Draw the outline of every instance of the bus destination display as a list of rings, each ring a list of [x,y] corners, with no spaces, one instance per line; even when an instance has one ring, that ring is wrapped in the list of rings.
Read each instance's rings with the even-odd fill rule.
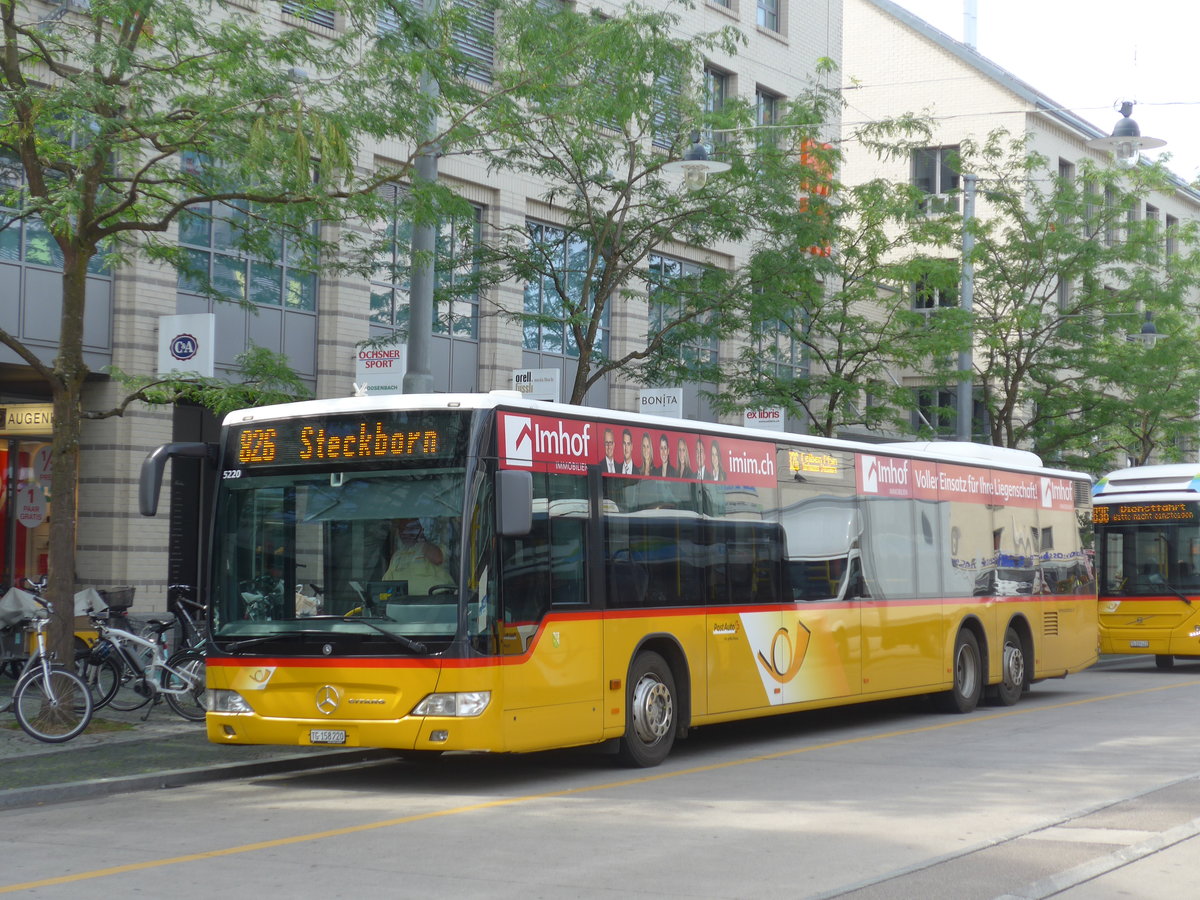
[[[1197,504],[1178,502],[1132,502],[1124,503],[1096,504],[1093,509],[1093,522],[1097,525],[1120,524],[1197,522]]]
[[[358,415],[255,423],[231,430],[226,448],[226,469],[338,463],[403,462],[454,458],[460,454],[460,441],[463,432],[460,415],[423,415],[415,417],[400,413],[375,412]]]

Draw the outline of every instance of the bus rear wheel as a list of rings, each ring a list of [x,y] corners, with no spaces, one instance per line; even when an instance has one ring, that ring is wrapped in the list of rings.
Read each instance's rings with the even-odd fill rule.
[[[940,710],[949,713],[963,714],[973,711],[978,704],[982,690],[983,680],[982,663],[978,642],[975,636],[969,629],[962,628],[957,635],[953,656],[953,687],[948,691],[935,695],[935,703]]]
[[[619,759],[626,765],[632,767],[651,767],[659,765],[668,755],[674,743],[677,724],[678,706],[673,675],[665,660],[658,654],[650,651],[638,654],[630,668],[627,684],[625,733],[619,744]]]
[[[1002,653],[1001,682],[988,690],[989,699],[997,705],[1006,706],[1014,705],[1019,699],[1025,687],[1026,667],[1024,649],[1019,636],[1013,628],[1009,627],[1005,634]]]

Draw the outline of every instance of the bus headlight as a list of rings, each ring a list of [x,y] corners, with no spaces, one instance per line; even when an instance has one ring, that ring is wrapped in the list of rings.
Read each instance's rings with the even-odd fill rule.
[[[205,704],[207,711],[219,713],[234,714],[253,713],[252,709],[243,697],[235,691],[218,689],[210,689],[205,692]]]
[[[490,691],[471,691],[473,692],[437,693],[427,695],[413,710],[411,714],[421,716],[452,717],[473,717],[483,714],[490,701]]]

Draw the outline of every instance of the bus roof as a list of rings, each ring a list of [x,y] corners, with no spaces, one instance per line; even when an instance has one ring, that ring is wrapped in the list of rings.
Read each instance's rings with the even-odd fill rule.
[[[1133,467],[1115,471],[1100,479],[1093,489],[1094,500],[1101,501],[1106,498],[1124,501],[1135,499],[1130,495],[1143,495],[1162,500],[1186,499],[1195,500],[1200,492],[1200,464],[1191,463]],[[1182,494],[1182,497],[1170,497],[1169,494]]]
[[[923,441],[876,443],[766,430],[576,405],[528,399],[518,391],[495,390],[485,393],[395,394],[344,397],[294,402],[233,411],[224,418],[223,425],[227,427],[277,419],[347,413],[433,409],[483,410],[499,408],[539,415],[582,417],[617,427],[642,426],[676,431],[681,429],[745,439],[785,440],[808,446],[853,452],[893,455],[940,461],[967,463],[1011,470],[1039,473],[1074,479],[1087,478],[1077,472],[1045,468],[1040,458],[1033,452],[971,443]]]

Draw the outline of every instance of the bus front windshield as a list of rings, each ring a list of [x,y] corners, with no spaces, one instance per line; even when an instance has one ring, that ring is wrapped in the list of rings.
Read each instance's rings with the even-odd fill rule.
[[[212,590],[214,637],[242,644],[286,636],[357,635],[411,650],[420,639],[449,641],[456,631],[464,472],[462,468],[412,469],[397,470],[309,472],[235,478],[224,482],[218,509]]]
[[[1200,524],[1159,522],[1108,525],[1098,530],[1101,559],[1101,595],[1135,595],[1190,594],[1200,593]]]

